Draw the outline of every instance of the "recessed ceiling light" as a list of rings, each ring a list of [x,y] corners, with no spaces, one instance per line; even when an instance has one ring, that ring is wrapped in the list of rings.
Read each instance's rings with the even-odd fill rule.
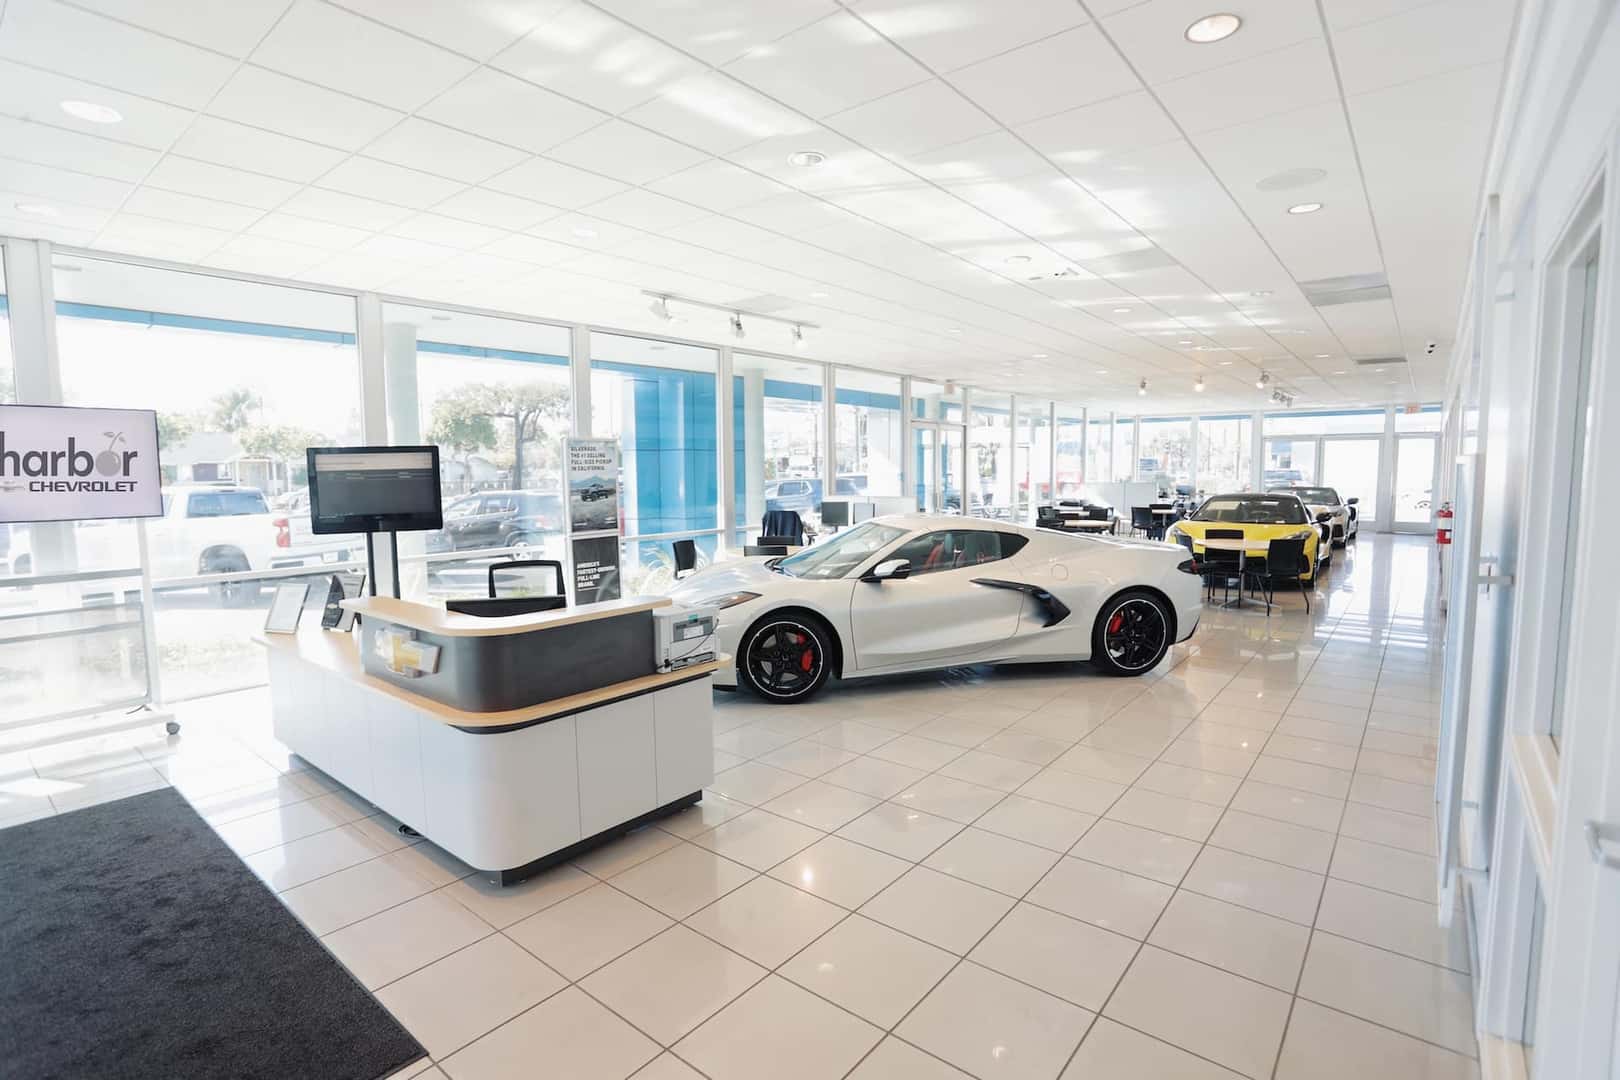
[[[1314,354],[1314,358],[1318,359],[1322,359],[1329,358],[1331,354]]]
[[[1317,212],[1323,208],[1323,204],[1318,202],[1308,202],[1290,206],[1287,211],[1291,215],[1303,215]]]
[[[1129,314],[1132,309],[1128,307],[1117,307],[1113,309],[1113,313],[1120,314]]]
[[[1374,371],[1375,374],[1382,374],[1384,369],[1380,368],[1375,368]]]
[[[1230,359],[1218,361],[1220,366],[1231,366],[1233,362]]]
[[[1271,290],[1257,290],[1255,291],[1251,291],[1249,295],[1254,298],[1264,298],[1273,295]]]
[[[18,212],[34,216],[45,217],[55,217],[60,213],[55,207],[47,204],[28,202],[18,202],[13,205]]]
[[[598,233],[595,229],[587,226],[577,226],[571,230],[573,235],[580,238],[588,239],[597,237]]]
[[[1043,353],[1036,353],[1032,354],[1032,359],[1043,360],[1049,358],[1049,354]]]
[[[1345,370],[1335,370],[1332,374],[1336,376],[1341,376],[1347,373]]]
[[[1097,369],[1096,372],[1097,375],[1107,375],[1108,373],[1106,369]]]
[[[108,125],[123,121],[123,115],[117,110],[109,106],[78,100],[65,100],[59,103],[62,111],[70,116],[92,123]]]
[[[1206,44],[1218,42],[1236,33],[1242,24],[1241,18],[1235,14],[1225,13],[1217,13],[1200,18],[1188,26],[1184,32],[1185,39],[1196,44]]]
[[[824,163],[827,159],[824,153],[812,150],[803,150],[793,153],[788,159],[791,164],[798,167],[813,167]]]
[[[1195,343],[1189,339],[1178,340],[1178,344],[1182,346],[1191,346]]]
[[[1014,255],[1007,258],[1006,262],[1011,265],[1021,265],[1031,263],[1031,257],[1027,255]]]
[[[946,333],[953,335],[960,335],[962,332],[960,328],[951,327],[946,329]]]
[[[815,299],[824,299],[829,297],[828,293],[824,291],[813,291],[809,293],[810,298]]]

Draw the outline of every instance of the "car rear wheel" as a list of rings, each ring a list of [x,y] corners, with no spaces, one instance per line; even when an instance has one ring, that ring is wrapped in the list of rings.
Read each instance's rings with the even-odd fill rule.
[[[1118,676],[1135,676],[1151,670],[1163,659],[1172,642],[1172,615],[1165,601],[1144,590],[1131,590],[1116,596],[1103,606],[1094,625],[1091,657],[1093,665],[1105,673]]]
[[[823,686],[829,675],[833,644],[831,630],[820,619],[795,613],[767,616],[750,628],[739,649],[738,678],[754,694],[771,703],[790,704],[808,700]]]

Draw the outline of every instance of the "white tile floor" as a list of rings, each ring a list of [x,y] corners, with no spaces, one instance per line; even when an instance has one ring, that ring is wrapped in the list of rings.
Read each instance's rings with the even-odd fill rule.
[[[1438,700],[1440,624],[1432,609],[1432,548],[1420,540],[1370,536],[1337,558],[1308,618],[1296,596],[1274,611],[1209,609],[1196,636],[1147,679],[1107,680],[1078,667],[977,671],[837,688],[807,708],[772,708],[738,695],[716,695],[716,781],[702,805],[511,890],[493,890],[432,844],[406,841],[384,817],[273,742],[262,690],[188,704],[181,737],[141,736],[0,758],[0,826],[172,783],[432,1053],[406,1076],[469,1078],[545,1075],[600,1078],[947,1078],[1348,1080],[1458,1080],[1476,1076],[1467,951],[1460,929],[1438,930],[1432,909],[1433,831],[1430,790]]]

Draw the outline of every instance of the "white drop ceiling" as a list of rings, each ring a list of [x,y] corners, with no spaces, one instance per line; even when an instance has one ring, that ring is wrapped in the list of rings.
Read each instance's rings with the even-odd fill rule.
[[[0,0],[0,234],[252,273],[713,342],[730,341],[726,315],[689,307],[672,327],[649,314],[645,289],[741,308],[751,348],[788,352],[788,327],[746,317],[750,309],[815,323],[809,356],[1135,412],[1262,408],[1261,369],[1301,406],[1413,402],[1440,396],[1513,17],[1510,0],[251,0]],[[1314,308],[1299,283],[1366,273],[1387,275],[1391,298]],[[1226,9],[1243,16],[1242,30],[1218,44],[1192,45],[1182,35],[1193,20]],[[114,107],[124,120],[104,126],[67,115],[64,99]],[[1267,191],[1260,181],[1293,170],[1321,170],[1315,183]],[[1407,358],[1380,370],[1353,362],[1370,355]],[[800,150],[827,155],[817,167],[789,163]]]

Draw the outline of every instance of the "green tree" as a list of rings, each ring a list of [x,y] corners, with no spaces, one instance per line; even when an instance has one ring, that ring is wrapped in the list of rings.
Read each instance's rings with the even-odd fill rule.
[[[304,463],[306,448],[336,445],[332,438],[312,430],[283,425],[253,425],[237,432],[237,439],[246,456],[262,457],[297,465]]]
[[[434,407],[428,436],[440,445],[461,448],[510,449],[512,464],[512,487],[524,488],[525,453],[530,444],[559,438],[567,428],[568,398],[564,389],[542,384],[515,384],[469,383],[458,386],[441,397]]]
[[[216,430],[232,434],[240,432],[253,423],[253,415],[262,408],[262,399],[259,394],[247,387],[235,387],[212,398],[212,410],[208,418]]]
[[[158,444],[160,451],[170,451],[184,442],[196,431],[196,424],[193,418],[187,414],[165,413],[157,414]]]

